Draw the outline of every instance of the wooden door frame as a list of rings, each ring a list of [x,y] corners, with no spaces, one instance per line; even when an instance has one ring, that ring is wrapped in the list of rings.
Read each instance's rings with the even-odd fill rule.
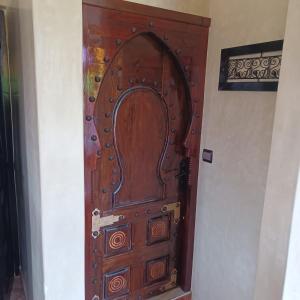
[[[181,275],[179,279],[179,285],[183,291],[188,292],[191,290],[191,284],[193,261],[194,239],[197,194],[200,146],[200,136],[195,134],[192,138],[191,147],[188,148],[191,156],[193,159],[190,164],[190,176],[189,181],[190,189],[186,200],[187,202],[187,208],[184,216],[183,217],[185,237],[182,247],[182,255],[184,258],[181,269]],[[183,13],[155,7],[129,2],[122,0],[83,0],[83,4],[91,5],[103,8],[115,10],[123,12],[132,13],[150,17],[160,18],[166,20],[190,24],[209,29],[211,21],[211,19],[204,17]],[[201,85],[199,99],[200,99],[201,111],[201,115],[196,116],[198,119],[197,124],[201,133],[203,108],[204,86],[204,79]],[[201,69],[205,75],[206,64],[201,65]],[[89,226],[89,221],[87,218],[91,217],[86,215],[86,226]]]

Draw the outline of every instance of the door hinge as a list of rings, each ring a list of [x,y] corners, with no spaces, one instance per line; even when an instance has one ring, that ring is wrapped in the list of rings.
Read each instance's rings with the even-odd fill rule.
[[[163,292],[171,289],[175,287],[177,283],[177,276],[178,272],[176,268],[175,267],[172,271],[170,279],[170,282],[169,282],[161,287],[160,290]]]
[[[177,224],[179,223],[180,219],[180,208],[181,204],[180,202],[177,202],[173,203],[164,205],[161,209],[161,211],[165,213],[166,212],[172,212],[173,210],[174,216],[174,223]]]
[[[100,210],[96,208],[92,213],[92,236],[95,240],[100,234],[100,231],[102,227],[108,226],[120,221],[124,219],[124,217],[123,215],[119,215],[115,216],[116,215],[111,215],[103,217],[101,217],[101,212]]]

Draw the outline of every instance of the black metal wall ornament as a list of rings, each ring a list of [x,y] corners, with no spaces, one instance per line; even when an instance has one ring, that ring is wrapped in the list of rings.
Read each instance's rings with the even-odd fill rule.
[[[283,40],[269,42],[237,47],[232,48],[222,49],[221,54],[221,59],[219,83],[219,90],[244,91],[277,91],[280,72],[282,52]]]

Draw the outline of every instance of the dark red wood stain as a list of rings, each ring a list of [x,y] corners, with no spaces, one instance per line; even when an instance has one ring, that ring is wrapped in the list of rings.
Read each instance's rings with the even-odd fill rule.
[[[205,67],[209,19],[157,9],[116,0],[105,1],[92,0],[83,5],[84,21],[84,90],[85,112],[85,185],[86,220],[86,299],[146,299],[179,286],[185,291],[190,291],[191,279],[199,152],[203,102]],[[92,234],[92,214],[95,209],[100,209],[100,216],[122,216],[117,222],[101,228],[99,236]],[[181,202],[181,215],[178,223],[174,211],[163,210],[163,206]]]

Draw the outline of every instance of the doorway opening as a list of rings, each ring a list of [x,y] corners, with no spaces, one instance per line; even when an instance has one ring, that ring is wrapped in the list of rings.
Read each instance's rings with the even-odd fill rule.
[[[0,11],[0,300],[9,299],[9,296],[15,276],[19,275],[20,271],[18,232],[17,192],[16,180],[15,159],[13,116],[13,109],[11,93],[9,62],[9,55],[7,43],[5,16],[4,11]]]

